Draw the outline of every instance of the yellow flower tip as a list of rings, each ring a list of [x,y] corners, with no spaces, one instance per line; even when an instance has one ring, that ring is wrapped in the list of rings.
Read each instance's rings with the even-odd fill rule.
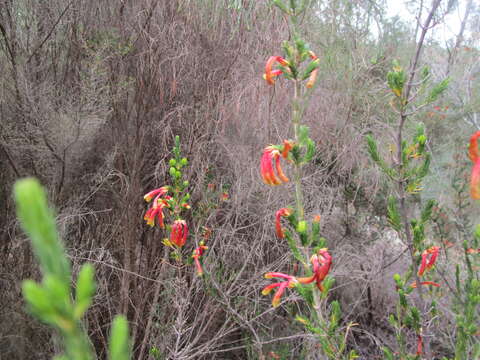
[[[272,274],[271,273],[267,273],[263,276],[267,279],[269,279],[273,278]]]
[[[173,247],[172,243],[170,242],[168,238],[164,238],[162,241],[162,242],[165,246],[172,247]]]
[[[273,289],[266,288],[262,290],[262,295],[268,295],[272,290]]]
[[[148,194],[146,194],[145,196],[144,194],[144,199],[147,203],[151,201],[153,197]]]
[[[275,308],[279,306],[280,304],[280,298],[273,298],[272,302],[272,306]]]

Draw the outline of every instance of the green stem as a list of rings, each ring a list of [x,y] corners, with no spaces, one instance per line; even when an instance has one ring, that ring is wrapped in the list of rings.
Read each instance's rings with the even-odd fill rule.
[[[295,162],[295,169],[294,178],[295,188],[296,210],[298,221],[303,221],[304,217],[303,194],[301,182],[302,175],[301,168],[301,164]],[[292,105],[293,109],[292,114],[293,124],[295,143],[299,143],[299,131],[301,116],[301,111],[299,95],[301,91],[300,84],[299,80],[295,80],[294,85],[294,96]]]

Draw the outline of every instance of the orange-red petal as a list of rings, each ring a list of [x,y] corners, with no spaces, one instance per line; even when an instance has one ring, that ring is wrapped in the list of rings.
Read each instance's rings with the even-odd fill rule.
[[[470,190],[470,194],[473,199],[480,199],[480,159],[477,159],[473,167],[471,175]]]
[[[478,139],[480,136],[480,131],[477,131],[471,136],[469,148],[469,156],[472,162],[475,163],[480,158],[478,148]]]

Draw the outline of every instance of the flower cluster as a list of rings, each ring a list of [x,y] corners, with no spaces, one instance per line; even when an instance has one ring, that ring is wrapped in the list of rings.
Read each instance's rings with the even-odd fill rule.
[[[423,251],[421,256],[422,258],[420,267],[418,271],[418,276],[423,276],[426,270],[427,271],[431,270],[435,264],[437,258],[439,253],[440,247],[436,246],[433,246]]]
[[[316,81],[318,74],[318,68],[320,61],[314,52],[304,49],[302,49],[300,58],[302,63],[306,59],[310,58],[311,62],[307,66],[301,76],[298,76],[298,70],[292,62],[280,56],[271,56],[267,61],[265,67],[265,72],[263,76],[264,80],[270,85],[274,85],[275,81],[275,77],[279,76],[283,74],[292,79],[308,80],[306,84],[306,88],[312,88]],[[284,48],[289,54],[288,58],[292,58],[294,51],[289,47]],[[274,69],[275,64],[278,64],[278,68]]]
[[[291,141],[285,140],[282,146],[271,145],[266,147],[261,158],[261,167],[260,169],[262,178],[265,184],[270,185],[279,185],[288,182],[289,180],[285,175],[281,167],[280,161],[280,157],[287,158],[289,153],[293,146]],[[273,163],[274,163],[276,172],[275,174]]]
[[[164,221],[163,208],[170,206],[168,201],[172,199],[168,195],[163,198],[162,197],[167,194],[169,190],[169,186],[163,186],[163,187],[153,190],[144,195],[145,202],[149,202],[154,199],[151,207],[147,211],[144,216],[144,220],[146,220],[147,224],[153,227],[155,224],[155,217],[158,217],[158,222],[160,227],[164,229]]]
[[[151,191],[144,195],[145,202],[149,202],[153,200],[151,207],[146,212],[144,218],[148,225],[153,227],[155,224],[155,218],[158,217],[158,224],[163,230],[165,227],[163,209],[167,208],[171,210],[175,207],[174,199],[167,194],[170,190],[170,186],[164,186]],[[170,246],[174,245],[180,248],[184,246],[188,235],[188,227],[185,221],[186,220],[176,219],[170,227],[170,239],[163,242],[167,245]],[[188,209],[189,205],[183,201],[180,207]]]
[[[480,199],[480,157],[478,149],[478,139],[480,136],[480,131],[476,131],[472,136],[470,140],[469,153],[469,157],[473,164],[474,164],[471,175],[470,190],[471,197],[474,199]]]
[[[272,306],[277,307],[280,303],[281,297],[285,291],[286,288],[292,288],[300,284],[309,284],[315,282],[317,287],[321,291],[323,291],[322,283],[329,271],[332,263],[332,258],[327,249],[323,248],[311,257],[310,261],[313,266],[312,275],[307,277],[298,277],[278,272],[269,272],[265,274],[265,278],[270,279],[275,278],[284,279],[284,281],[271,284],[267,286],[262,290],[262,294],[265,295],[269,294],[273,289],[278,288],[272,300]]]

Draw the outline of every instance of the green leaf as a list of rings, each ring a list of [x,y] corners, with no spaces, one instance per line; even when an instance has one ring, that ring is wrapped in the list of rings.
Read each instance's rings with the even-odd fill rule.
[[[130,360],[131,356],[131,349],[129,335],[128,322],[126,318],[121,315],[117,315],[114,319],[112,324],[110,337],[109,342],[109,360]]]
[[[382,349],[384,353],[385,359],[388,360],[394,360],[394,356],[393,354],[388,348],[384,347]]]
[[[83,265],[79,272],[77,281],[76,294],[76,302],[75,306],[74,315],[76,319],[80,319],[86,311],[91,304],[93,296],[96,290],[96,286],[94,278],[95,272],[93,265],[87,263]]]
[[[46,194],[37,180],[32,178],[28,178],[19,181],[14,185],[14,190],[17,207],[17,214],[23,229],[29,236],[31,240],[34,253],[39,262],[43,274],[54,274],[63,281],[69,283],[71,277],[70,264],[64,253],[64,248],[57,234],[53,213],[49,208],[47,202]]]
[[[436,204],[436,201],[433,199],[429,199],[431,200],[428,200],[425,206],[422,211],[421,216],[421,221],[422,223],[426,223],[431,217],[433,208]]]
[[[55,311],[53,305],[50,300],[49,296],[48,291],[44,289],[41,285],[31,280],[25,280],[22,284],[22,290],[23,296],[30,310],[34,315],[38,317],[43,321],[49,324],[53,325],[55,324],[54,317]]]
[[[450,80],[449,78],[446,78],[432,88],[425,102],[426,103],[430,103],[436,101],[437,99],[448,87]]]
[[[401,228],[401,218],[398,210],[396,201],[398,201],[392,196],[391,195],[388,199],[387,208],[387,212],[388,220],[393,229],[399,232]]]
[[[306,262],[296,244],[289,231],[287,230],[285,230],[285,237],[292,253],[295,259],[299,261],[300,263],[305,264]]]

